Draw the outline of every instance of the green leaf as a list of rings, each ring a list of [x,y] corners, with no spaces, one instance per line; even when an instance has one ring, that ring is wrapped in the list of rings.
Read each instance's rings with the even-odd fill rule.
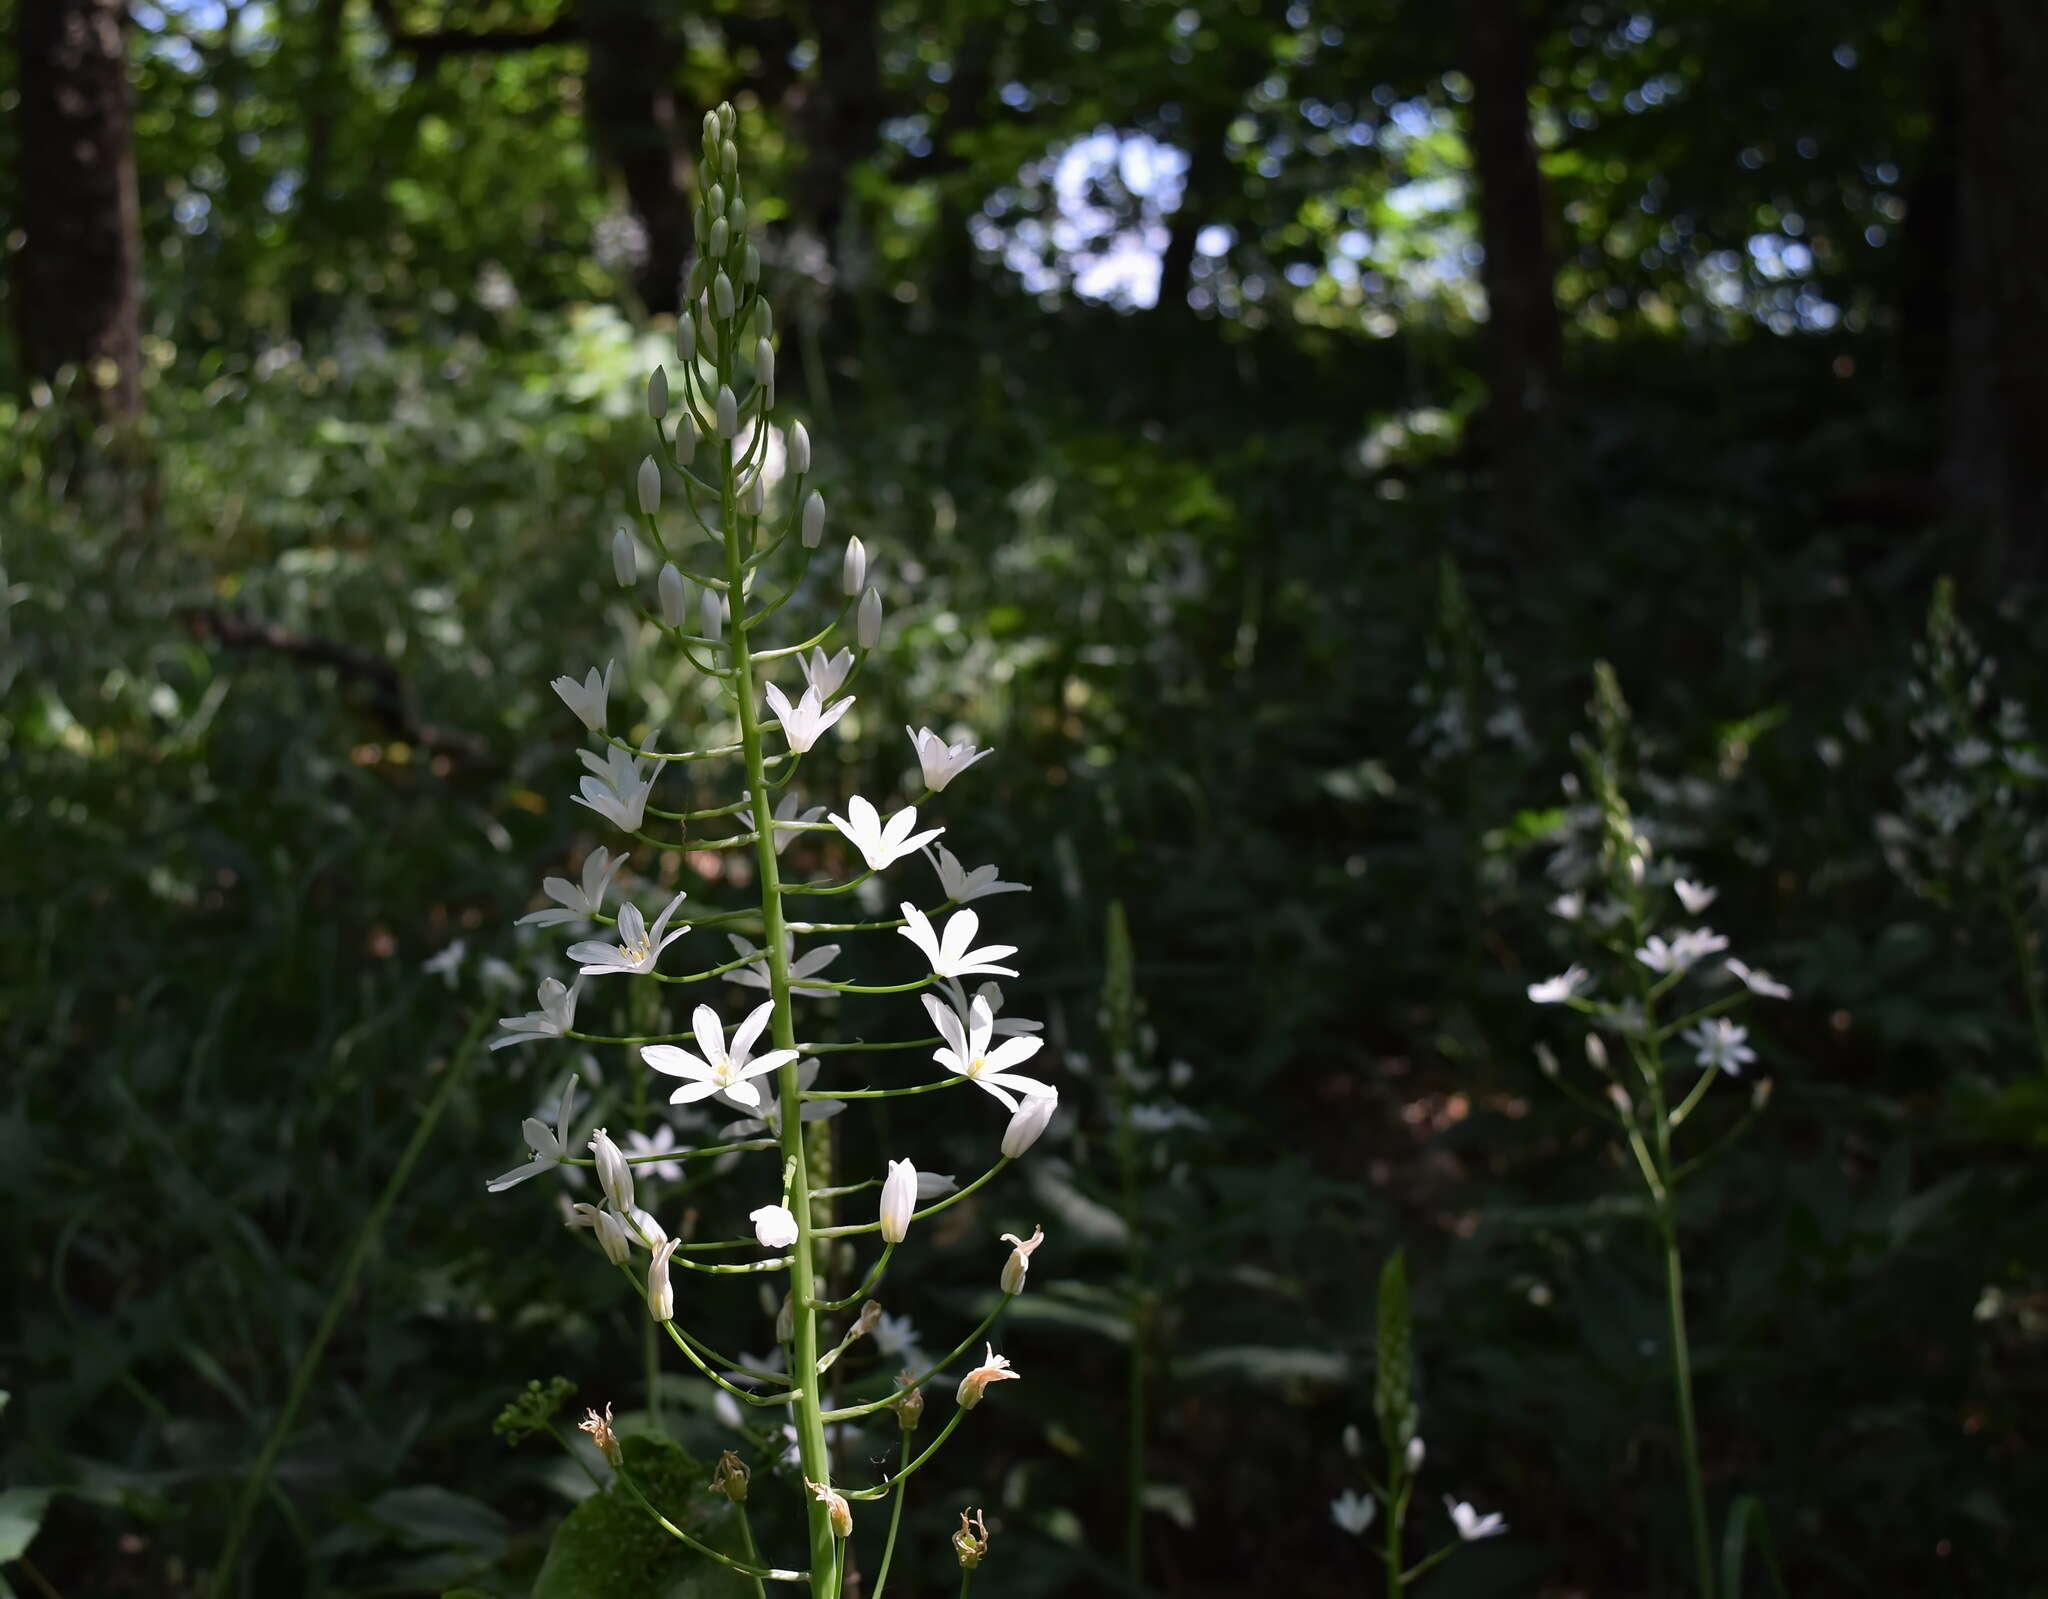
[[[1778,1564],[1765,1510],[1760,1500],[1753,1495],[1742,1495],[1730,1507],[1723,1540],[1721,1590],[1726,1599],[1740,1599],[1747,1547],[1753,1540],[1761,1553],[1775,1593],[1783,1599],[1787,1592]]]
[[[654,1521],[631,1493],[616,1483],[573,1508],[558,1527],[533,1591],[533,1599],[747,1599],[753,1592],[751,1581],[681,1543]],[[713,1547],[738,1557],[740,1552],[736,1524],[725,1500],[707,1494],[708,1472],[674,1442],[635,1435],[621,1439],[629,1468],[651,1501],[672,1522]]]
[[[39,1532],[46,1509],[55,1492],[49,1488],[16,1488],[0,1492],[0,1561],[20,1559],[25,1554]]]

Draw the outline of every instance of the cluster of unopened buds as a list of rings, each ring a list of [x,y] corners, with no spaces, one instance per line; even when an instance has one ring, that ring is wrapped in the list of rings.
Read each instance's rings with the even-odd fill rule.
[[[1059,1101],[1053,1085],[1019,1070],[1042,1049],[1038,1023],[1005,1016],[997,978],[1015,978],[1011,944],[983,944],[975,901],[1023,889],[986,865],[967,870],[918,811],[990,753],[923,728],[908,730],[922,791],[892,812],[859,794],[837,809],[799,797],[800,766],[856,703],[849,690],[882,637],[883,603],[860,539],[846,539],[830,583],[836,614],[808,636],[770,641],[789,601],[818,596],[808,557],[770,594],[767,563],[784,550],[818,551],[828,531],[825,500],[809,483],[813,446],[802,424],[775,425],[775,331],[748,228],[730,106],[706,116],[697,223],[700,247],[676,341],[676,378],[656,369],[646,406],[661,444],[636,473],[637,528],[620,527],[612,546],[613,576],[637,603],[646,626],[717,684],[729,724],[687,749],[664,749],[652,732],[630,737],[613,713],[614,665],[553,686],[598,745],[574,799],[628,842],[589,850],[577,878],[549,877],[526,925],[588,932],[564,950],[574,977],[542,979],[533,1012],[504,1020],[495,1047],[552,1039],[626,1050],[634,1105],[659,1078],[672,1106],[724,1110],[728,1124],[694,1147],[675,1136],[700,1124],[701,1109],[617,1142],[605,1126],[576,1134],[572,1076],[553,1120],[524,1123],[531,1160],[489,1183],[497,1191],[554,1169],[593,1168],[601,1197],[568,1204],[568,1218],[634,1286],[678,1355],[717,1387],[723,1406],[785,1411],[811,1530],[809,1572],[789,1572],[698,1548],[756,1577],[806,1581],[829,1599],[842,1582],[855,1501],[890,1497],[995,1385],[1019,1376],[984,1336],[1021,1289],[1042,1234],[1002,1236],[1011,1249],[990,1315],[944,1356],[924,1362],[907,1325],[872,1298],[912,1224],[966,1198],[1043,1135]],[[1007,1116],[994,1165],[964,1186],[894,1158],[870,1181],[836,1185],[822,1176],[818,1124],[859,1100],[925,1093],[966,1083],[997,1101]],[[772,1357],[735,1361],[680,1323],[678,1272],[712,1285],[720,1275],[787,1274]],[[636,1188],[636,1166],[672,1178],[700,1159],[719,1169],[758,1151],[765,1184],[733,1202],[752,1235],[704,1241],[664,1226]],[[811,1021],[835,995],[919,995],[933,1035],[890,1043],[838,1041]],[[839,1485],[827,1433],[891,1414],[905,1437],[902,1469],[870,1487]],[[916,1366],[872,1398],[826,1407],[819,1379],[863,1336]],[[904,897],[895,918],[819,920],[809,907],[871,902],[875,877],[920,855],[934,872],[942,900],[929,910]],[[905,979],[872,985],[826,975],[845,938],[878,933],[917,959]],[[984,1357],[958,1381],[954,1414],[933,1444],[912,1460],[908,1440],[923,1411],[922,1384],[979,1346]],[[940,1070],[920,1081],[819,1084],[830,1057],[885,1061],[921,1052]],[[706,908],[674,885],[673,867],[741,851],[748,867],[716,873],[730,897],[750,885],[751,903]],[[692,1006],[687,1031],[664,1031],[658,993],[720,981],[763,998],[730,1016],[708,999]],[[713,761],[737,767],[736,798],[663,810],[653,800]],[[876,1233],[882,1248],[852,1291],[834,1298],[827,1286],[836,1251]],[[734,951],[692,971],[675,970],[670,947],[717,933]],[[634,843],[664,858],[663,889],[649,896],[627,865]],[[590,1032],[584,1015],[596,994],[625,999],[626,1026]],[[744,1513],[746,1469],[729,1454],[712,1485]],[[873,1221],[834,1224],[840,1202],[879,1187]],[[816,847],[815,876],[785,876],[784,853],[801,839]],[[624,1474],[607,1422],[585,1428]],[[801,673],[801,687],[768,680],[782,666]],[[829,652],[851,620],[852,645]],[[835,1345],[827,1325],[850,1311]]]

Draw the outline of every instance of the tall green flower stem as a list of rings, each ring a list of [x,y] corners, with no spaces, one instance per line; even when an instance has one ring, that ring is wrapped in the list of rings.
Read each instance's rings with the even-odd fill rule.
[[[225,1599],[234,1591],[237,1568],[257,1502],[269,1488],[275,1463],[296,1424],[297,1417],[345,1309],[352,1298],[363,1267],[410,1176],[457,1088],[463,1083],[477,1051],[476,1046],[496,1006],[479,1011],[450,1054],[441,1079],[385,1185],[357,1233],[313,1335],[296,1366],[283,1405],[255,1461],[243,1481],[213,1575],[211,1591],[215,1599]]]
[[[1115,1086],[1115,1145],[1119,1174],[1121,1210],[1127,1246],[1126,1326],[1128,1343],[1126,1408],[1125,1573],[1133,1588],[1142,1588],[1144,1491],[1147,1475],[1147,1364],[1150,1318],[1146,1284],[1145,1223],[1142,1217],[1136,1136],[1131,1114],[1137,1046],[1137,1003],[1133,953],[1123,904],[1113,900],[1106,915],[1102,1017]]]

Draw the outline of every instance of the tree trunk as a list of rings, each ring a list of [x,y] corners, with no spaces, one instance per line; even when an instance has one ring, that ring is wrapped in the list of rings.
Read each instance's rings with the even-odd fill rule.
[[[1210,219],[1210,204],[1227,171],[1226,137],[1233,113],[1230,107],[1216,107],[1189,119],[1189,164],[1179,205],[1171,220],[1167,244],[1162,253],[1156,307],[1179,313],[1187,311],[1197,240]]]
[[[797,121],[806,158],[795,187],[799,219],[815,232],[835,262],[840,258],[849,180],[852,170],[878,148],[883,110],[878,45],[878,0],[820,0],[808,9],[817,50],[816,66],[798,107]]]
[[[646,0],[586,0],[583,26],[589,52],[587,124],[600,162],[619,176],[644,235],[645,253],[635,271],[636,291],[647,311],[673,315],[681,306],[681,281],[691,243],[689,206],[678,176],[675,105],[672,86],[673,49],[662,19],[663,8]]]
[[[48,379],[68,365],[80,369],[82,390],[104,417],[130,419],[140,412],[140,227],[123,0],[23,0],[16,13],[19,78],[19,223],[24,237],[16,256],[13,300],[19,344],[28,371]]]
[[[2048,13],[2037,0],[1975,0],[1955,10],[1961,110],[1955,318],[1946,475],[1954,502],[1989,533],[2005,576],[2038,578],[2048,572],[2048,352],[2048,182],[2048,104],[2039,89],[2048,68]]]
[[[1489,433],[1499,501],[1506,513],[1524,521],[1541,485],[1540,431],[1558,396],[1562,378],[1562,335],[1555,297],[1556,271],[1548,201],[1529,127],[1530,46],[1521,0],[1461,0],[1466,67],[1473,84],[1471,131],[1477,182],[1490,367]]]

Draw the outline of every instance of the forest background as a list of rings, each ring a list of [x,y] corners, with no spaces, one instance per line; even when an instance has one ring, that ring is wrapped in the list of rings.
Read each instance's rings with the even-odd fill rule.
[[[1753,1494],[1792,1593],[2021,1594],[2047,1592],[2048,1056],[2035,953],[2048,852],[2039,748],[2048,475],[2048,10],[2029,0],[1461,0],[816,0],[0,0],[0,237],[5,243],[0,544],[0,1228],[10,1286],[0,1324],[0,1589],[75,1595],[526,1593],[579,1478],[490,1424],[526,1379],[571,1374],[585,1403],[635,1393],[637,1336],[560,1244],[541,1184],[485,1203],[555,1069],[505,1052],[471,1065],[386,1216],[377,1203],[473,1023],[525,1005],[512,921],[591,838],[566,802],[577,732],[546,684],[632,647],[604,569],[691,251],[689,134],[721,98],[742,109],[792,405],[810,420],[835,515],[888,575],[890,635],[835,761],[886,787],[907,719],[994,745],[949,840],[1027,883],[1019,1012],[1044,1017],[1066,1095],[1042,1156],[909,1280],[911,1298],[962,1311],[989,1291],[985,1233],[1047,1225],[1010,1349],[1029,1376],[956,1451],[905,1560],[913,1591],[941,1592],[952,1513],[983,1504],[999,1530],[978,1593],[1356,1594],[1378,1579],[1328,1503],[1361,1480],[1344,1431],[1371,1425],[1375,1275],[1406,1247],[1430,1472],[1512,1526],[1426,1579],[1443,1596],[1675,1593],[1687,1568],[1657,1269],[1621,1150],[1543,1079],[1537,1043],[1576,1060],[1582,1040],[1525,993],[1573,957],[1547,870],[1599,658],[1632,703],[1638,810],[1719,898],[1713,923],[1795,992],[1754,1024],[1771,1108],[1688,1195],[1685,1221],[1706,1476],[1716,1504]],[[1942,577],[1983,654],[1998,770],[1928,742],[1923,711],[1957,645],[1934,601]],[[263,1486],[234,1572],[218,1559],[250,1481]],[[701,1409],[678,1435],[705,1459],[727,1441]]]

